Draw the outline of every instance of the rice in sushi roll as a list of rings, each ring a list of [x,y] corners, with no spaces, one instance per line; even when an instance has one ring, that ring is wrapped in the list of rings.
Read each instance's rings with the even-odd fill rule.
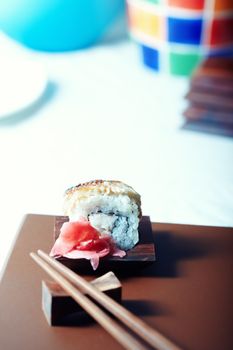
[[[79,218],[84,218],[97,230],[102,234],[106,234],[110,235],[119,248],[124,250],[128,250],[134,247],[139,241],[138,227],[141,216],[141,204],[140,195],[131,187],[120,181],[95,180],[89,182],[83,183],[68,189],[65,193],[64,204],[64,214],[68,216],[71,222],[75,222],[79,220]]]

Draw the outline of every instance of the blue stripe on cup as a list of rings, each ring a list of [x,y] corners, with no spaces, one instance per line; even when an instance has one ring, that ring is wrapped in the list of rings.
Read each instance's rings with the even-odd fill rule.
[[[157,50],[153,48],[147,47],[149,46],[142,45],[141,47],[142,49],[143,61],[145,65],[155,70],[159,70],[159,54],[158,50]]]
[[[180,18],[168,17],[168,38],[169,42],[185,44],[198,45],[201,43],[202,25],[202,19],[188,19]]]

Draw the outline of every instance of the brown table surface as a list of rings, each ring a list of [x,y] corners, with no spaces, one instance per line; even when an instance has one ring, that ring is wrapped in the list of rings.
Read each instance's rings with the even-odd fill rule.
[[[125,306],[179,345],[185,349],[208,350],[220,349],[227,350],[233,349],[233,315],[232,311],[233,287],[232,277],[233,267],[233,229],[227,228],[155,223],[153,229],[158,260],[150,266],[139,270],[130,276],[119,276],[123,286],[123,302]],[[27,349],[39,350],[110,349],[122,349],[98,324],[93,323],[74,327],[49,327],[41,310],[41,279],[48,279],[47,275],[29,258],[29,251],[35,251],[39,248],[47,251],[51,248],[54,218],[50,216],[30,214],[26,216],[13,249],[0,285],[0,349],[4,350]]]

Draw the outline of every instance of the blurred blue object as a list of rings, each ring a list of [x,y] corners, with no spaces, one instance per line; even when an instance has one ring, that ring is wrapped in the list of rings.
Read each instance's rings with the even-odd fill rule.
[[[63,51],[79,49],[92,45],[102,36],[116,19],[123,13],[125,5],[125,0],[29,0],[0,0],[0,29],[9,36],[27,46],[37,50],[52,51]]]

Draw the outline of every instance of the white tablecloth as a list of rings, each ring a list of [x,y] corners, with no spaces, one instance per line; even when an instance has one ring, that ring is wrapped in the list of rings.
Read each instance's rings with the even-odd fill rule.
[[[48,77],[48,87],[40,104],[9,118],[0,119],[0,201],[1,219],[0,242],[0,269],[4,263],[16,236],[19,225],[25,213],[62,214],[62,197],[65,189],[80,182],[98,178],[111,179],[119,179],[131,185],[141,194],[143,213],[151,216],[152,221],[195,224],[233,226],[233,139],[182,130],[183,121],[182,111],[185,107],[184,95],[188,88],[188,81],[183,78],[166,77],[154,74],[141,64],[137,47],[127,39],[103,43],[84,51],[55,54],[34,52],[16,45],[3,36],[0,36],[0,55],[8,50],[16,62],[20,55],[27,55],[30,59],[40,61],[44,68]]]

